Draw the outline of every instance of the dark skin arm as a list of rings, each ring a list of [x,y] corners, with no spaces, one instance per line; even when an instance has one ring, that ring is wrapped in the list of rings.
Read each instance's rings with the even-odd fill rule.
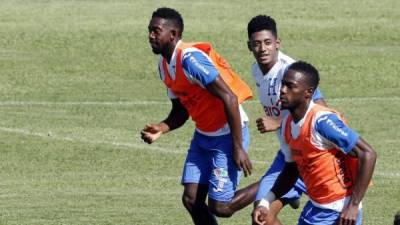
[[[280,128],[281,124],[281,118],[276,118],[269,116],[263,116],[265,117],[258,118],[256,121],[257,128],[260,133],[264,133],[268,132],[275,131]],[[326,102],[322,98],[314,101],[315,103],[323,106],[327,106]]]
[[[271,189],[271,191],[275,194],[276,198],[277,199],[278,199],[287,193],[294,185],[299,176],[299,172],[297,168],[297,166],[295,162],[291,162],[289,163],[285,163],[285,166],[278,177],[274,185]]]
[[[349,154],[355,155],[358,159],[358,164],[357,177],[352,195],[351,195],[349,204],[342,210],[341,216],[338,222],[339,225],[352,225],[356,224],[357,217],[358,213],[358,207],[364,196],[372,177],[377,157],[377,154],[371,146],[360,137],[356,145]]]
[[[285,165],[274,184],[271,190],[275,195],[275,198],[278,199],[288,192],[295,184],[299,176],[299,172],[298,170],[295,162],[291,162],[289,163],[285,163]],[[255,224],[261,225],[265,224],[266,219],[269,211],[266,207],[259,206],[254,209],[254,210],[252,214],[253,216],[253,220]]]
[[[212,94],[222,100],[228,122],[231,132],[233,140],[233,154],[235,163],[239,170],[243,170],[245,176],[250,175],[252,169],[252,165],[250,160],[242,145],[242,134],[241,119],[239,109],[238,101],[236,96],[227,85],[220,76],[217,76],[215,80],[211,83],[206,86],[207,90]]]
[[[187,111],[178,99],[171,99],[172,107],[170,112],[167,118],[161,122],[157,124],[147,124],[143,129],[141,132],[141,137],[146,143],[150,144],[154,142],[156,140],[163,134],[180,127],[188,120],[189,116],[188,112]]]

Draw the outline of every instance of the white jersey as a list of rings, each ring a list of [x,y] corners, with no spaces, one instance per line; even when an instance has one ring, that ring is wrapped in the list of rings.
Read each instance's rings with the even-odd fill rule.
[[[273,66],[267,74],[263,74],[258,64],[254,63],[252,67],[252,74],[256,82],[257,90],[259,99],[265,111],[266,115],[271,116],[277,118],[281,118],[281,114],[279,97],[282,78],[288,66],[296,61],[279,51],[278,55],[278,59],[277,63]]]
[[[281,83],[283,76],[285,72],[290,65],[296,61],[279,51],[278,55],[278,59],[277,63],[273,66],[267,74],[263,74],[257,62],[252,65],[252,75],[256,82],[257,90],[259,99],[267,116],[270,116],[276,118],[282,118],[282,114],[286,114],[289,112],[286,110],[281,111],[279,96],[280,98],[280,93]],[[283,138],[280,134],[280,128],[277,132],[277,134],[281,144],[284,142]]]

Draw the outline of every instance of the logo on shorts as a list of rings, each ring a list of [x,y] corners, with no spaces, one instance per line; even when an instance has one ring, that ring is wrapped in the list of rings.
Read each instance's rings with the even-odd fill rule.
[[[223,188],[225,184],[228,180],[227,178],[228,176],[228,171],[226,169],[222,168],[217,168],[213,170],[214,174],[216,177],[218,181],[217,188],[214,187],[213,189],[215,192],[219,192],[223,191]]]
[[[223,177],[227,177],[228,175],[228,171],[226,169],[222,168],[218,168],[214,169],[214,175],[218,178]]]

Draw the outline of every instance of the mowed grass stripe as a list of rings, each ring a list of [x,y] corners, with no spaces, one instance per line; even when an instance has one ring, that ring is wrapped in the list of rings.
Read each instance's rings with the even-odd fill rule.
[[[21,135],[34,136],[49,139],[59,140],[64,141],[77,142],[98,145],[110,145],[118,147],[128,148],[141,149],[153,150],[161,153],[182,154],[186,153],[182,151],[177,151],[169,150],[160,147],[143,144],[125,143],[119,142],[115,142],[96,140],[86,138],[82,137],[78,138],[75,137],[61,136],[53,132],[47,132],[49,133],[31,131],[26,129],[10,128],[4,127],[0,127],[0,131],[21,134]]]
[[[98,145],[108,145],[125,148],[142,150],[144,149],[148,150],[152,150],[151,154],[154,154],[156,152],[160,153],[181,154],[186,154],[186,149],[178,149],[175,151],[151,145],[143,144],[124,143],[103,141],[97,140],[90,140],[86,138],[80,137],[82,138],[75,138],[63,136],[58,135],[52,132],[51,133],[35,132],[23,129],[0,127],[0,131],[7,132],[15,133],[24,135],[33,136],[49,139],[55,140],[77,142]],[[373,175],[385,178],[400,178],[400,173],[396,172],[392,172],[376,171]],[[252,160],[252,163],[260,165],[268,165],[272,163],[265,160],[264,161],[258,160]],[[145,151],[141,152],[149,153]]]
[[[50,105],[58,105],[65,106],[72,105],[70,106],[80,105],[97,106],[95,105],[108,106],[115,106],[122,105],[120,106],[139,105],[151,105],[170,104],[170,101],[145,101],[138,100],[136,101],[63,101],[58,102],[54,101],[0,101],[0,105],[5,106],[10,106],[14,105],[18,106],[31,105],[41,105],[45,106]],[[400,96],[394,96],[390,97],[355,97],[333,98],[329,98],[325,100],[331,102],[349,102],[354,101],[358,102],[373,101],[400,101]],[[247,104],[250,103],[252,104],[260,102],[257,100],[251,100],[246,102]]]

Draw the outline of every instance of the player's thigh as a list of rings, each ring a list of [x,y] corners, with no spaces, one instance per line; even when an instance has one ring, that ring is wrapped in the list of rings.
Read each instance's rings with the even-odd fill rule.
[[[208,142],[208,138],[196,132],[195,132],[189,149],[187,155],[184,165],[182,175],[181,184],[192,183],[206,185],[208,185],[209,180],[212,168],[211,161],[212,160],[211,155],[209,152],[202,148],[202,144]]]
[[[240,180],[241,173],[234,162],[233,155],[233,143],[231,134],[227,135],[221,136],[214,138],[214,146],[208,146],[211,154],[212,154],[212,159],[211,161],[212,169],[209,181],[209,196],[212,200],[226,202],[230,202],[234,195]],[[242,139],[244,148],[247,149],[249,144],[249,135],[247,126],[242,129]]]

